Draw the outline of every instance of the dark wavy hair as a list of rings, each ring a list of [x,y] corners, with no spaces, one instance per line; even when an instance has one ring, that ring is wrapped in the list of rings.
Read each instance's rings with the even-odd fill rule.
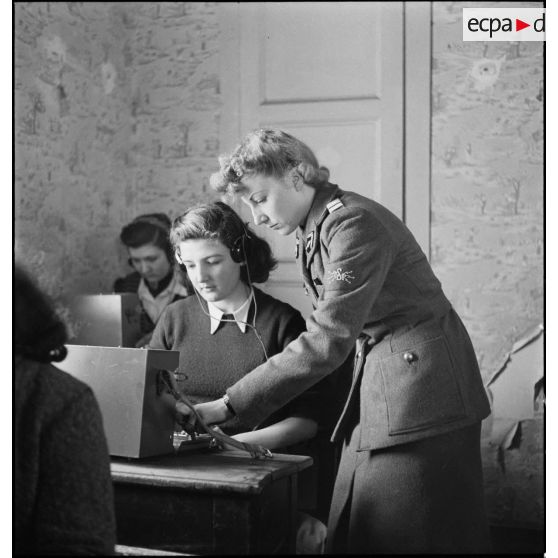
[[[273,256],[271,248],[267,242],[255,234],[242,220],[232,207],[220,201],[211,203],[201,204],[192,207],[174,220],[170,234],[170,240],[176,252],[181,241],[196,239],[218,240],[230,249],[240,246],[243,251],[246,265],[241,267],[241,280],[247,284],[251,282],[262,283],[268,280],[270,272],[277,267],[277,261]]]
[[[172,264],[173,252],[172,246],[169,240],[169,233],[171,226],[171,220],[165,213],[152,213],[138,216],[121,230],[120,239],[124,245],[130,248],[138,248],[147,244],[152,244],[160,248],[166,253],[169,260]]]
[[[16,265],[14,271],[13,301],[14,317],[14,333],[13,337],[14,351],[15,356],[21,356],[40,362],[57,362],[62,360],[66,357],[67,351],[65,345],[67,338],[66,326],[58,316],[50,300],[23,269]]]

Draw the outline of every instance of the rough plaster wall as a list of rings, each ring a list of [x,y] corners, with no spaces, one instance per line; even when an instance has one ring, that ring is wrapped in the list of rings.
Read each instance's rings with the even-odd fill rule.
[[[128,26],[126,53],[132,68],[130,105],[132,117],[132,130],[127,165],[132,188],[127,194],[130,200],[135,196],[136,208],[128,213],[131,219],[137,212],[166,211],[174,217],[193,203],[207,200],[214,196],[208,186],[209,175],[216,169],[219,145],[218,139],[221,102],[218,71],[219,39],[218,8],[215,3],[136,3],[127,10],[133,17],[133,23]]]
[[[463,7],[499,7],[501,3],[433,2],[432,138],[432,219],[431,242],[432,264],[447,294],[466,323],[479,358],[484,377],[493,371],[521,333],[543,320],[543,51],[541,42],[462,42],[461,12]],[[542,5],[538,3],[521,3],[522,7]]]
[[[498,369],[503,357],[522,333],[543,320],[543,42],[462,42],[462,7],[509,7],[508,4],[493,2],[433,2],[432,134],[432,171],[431,244],[432,264],[448,296],[463,319],[471,335],[485,380]],[[514,447],[502,451],[483,437],[483,457],[488,515],[496,523],[542,528],[544,515],[543,472],[543,404],[539,402],[535,419],[522,422],[521,434]],[[515,7],[540,7],[542,3],[526,2]]]
[[[166,211],[173,217],[193,202],[209,199],[208,176],[216,167],[220,98],[217,69],[218,37],[217,6],[213,3],[122,3],[114,2],[92,3],[15,3],[15,243],[16,257],[24,260],[50,294],[109,291],[115,277],[128,271],[118,239],[120,228],[140,212]]]
[[[66,3],[15,3],[15,225],[16,257],[21,258],[53,295],[61,290],[97,292],[107,285],[107,270],[113,269],[116,261],[115,238],[123,213],[122,197],[127,181],[124,159],[130,128],[128,74],[123,53],[125,29],[119,7],[112,4]]]

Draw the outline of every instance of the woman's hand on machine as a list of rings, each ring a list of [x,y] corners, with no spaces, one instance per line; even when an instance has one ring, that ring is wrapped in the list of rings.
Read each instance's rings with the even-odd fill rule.
[[[222,399],[218,399],[213,401],[197,404],[193,407],[203,421],[208,425],[218,424],[230,419],[232,415]],[[176,417],[177,422],[189,433],[196,430],[196,416],[192,409],[179,400],[175,405]]]
[[[175,420],[185,431],[191,435],[196,433],[195,432],[196,417],[192,408],[188,406],[184,403],[178,400],[175,404]]]
[[[177,420],[188,433],[195,439],[195,429],[197,429],[211,435],[218,446],[223,448],[230,447],[242,450],[250,453],[253,458],[265,457],[270,458],[273,456],[270,450],[258,444],[246,443],[230,437],[224,434],[215,424],[223,422],[234,415],[229,408],[223,399],[192,405],[185,396],[180,396],[182,401],[178,401],[175,407],[177,416]]]

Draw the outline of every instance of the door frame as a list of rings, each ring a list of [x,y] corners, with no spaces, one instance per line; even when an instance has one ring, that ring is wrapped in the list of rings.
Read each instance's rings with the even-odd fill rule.
[[[431,79],[432,37],[432,1],[410,2],[404,1],[403,6],[404,37],[403,108],[404,120],[403,141],[403,220],[411,230],[426,255],[430,260],[431,198]],[[239,3],[221,3],[220,8],[220,76],[222,103],[219,135],[221,152],[227,152],[233,149],[246,131],[241,129],[241,103],[240,24]],[[252,3],[255,10],[258,3]]]
[[[404,128],[403,139],[404,143],[403,202],[403,220],[412,232],[430,261],[431,223],[431,88],[432,30],[432,2],[422,1],[420,2],[404,2]]]

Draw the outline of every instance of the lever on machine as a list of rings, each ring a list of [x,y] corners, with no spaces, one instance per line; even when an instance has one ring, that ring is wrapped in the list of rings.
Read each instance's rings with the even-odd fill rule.
[[[244,443],[237,440],[207,425],[202,419],[195,409],[194,405],[181,393],[176,381],[176,373],[168,370],[160,370],[157,379],[157,394],[161,395],[166,388],[171,394],[175,400],[184,403],[193,413],[196,419],[196,424],[209,435],[213,437],[219,446],[229,445],[246,452],[250,453],[253,458],[266,457],[272,458],[273,456],[270,450],[260,445]],[[184,428],[195,440],[195,432],[191,432],[191,428]]]

